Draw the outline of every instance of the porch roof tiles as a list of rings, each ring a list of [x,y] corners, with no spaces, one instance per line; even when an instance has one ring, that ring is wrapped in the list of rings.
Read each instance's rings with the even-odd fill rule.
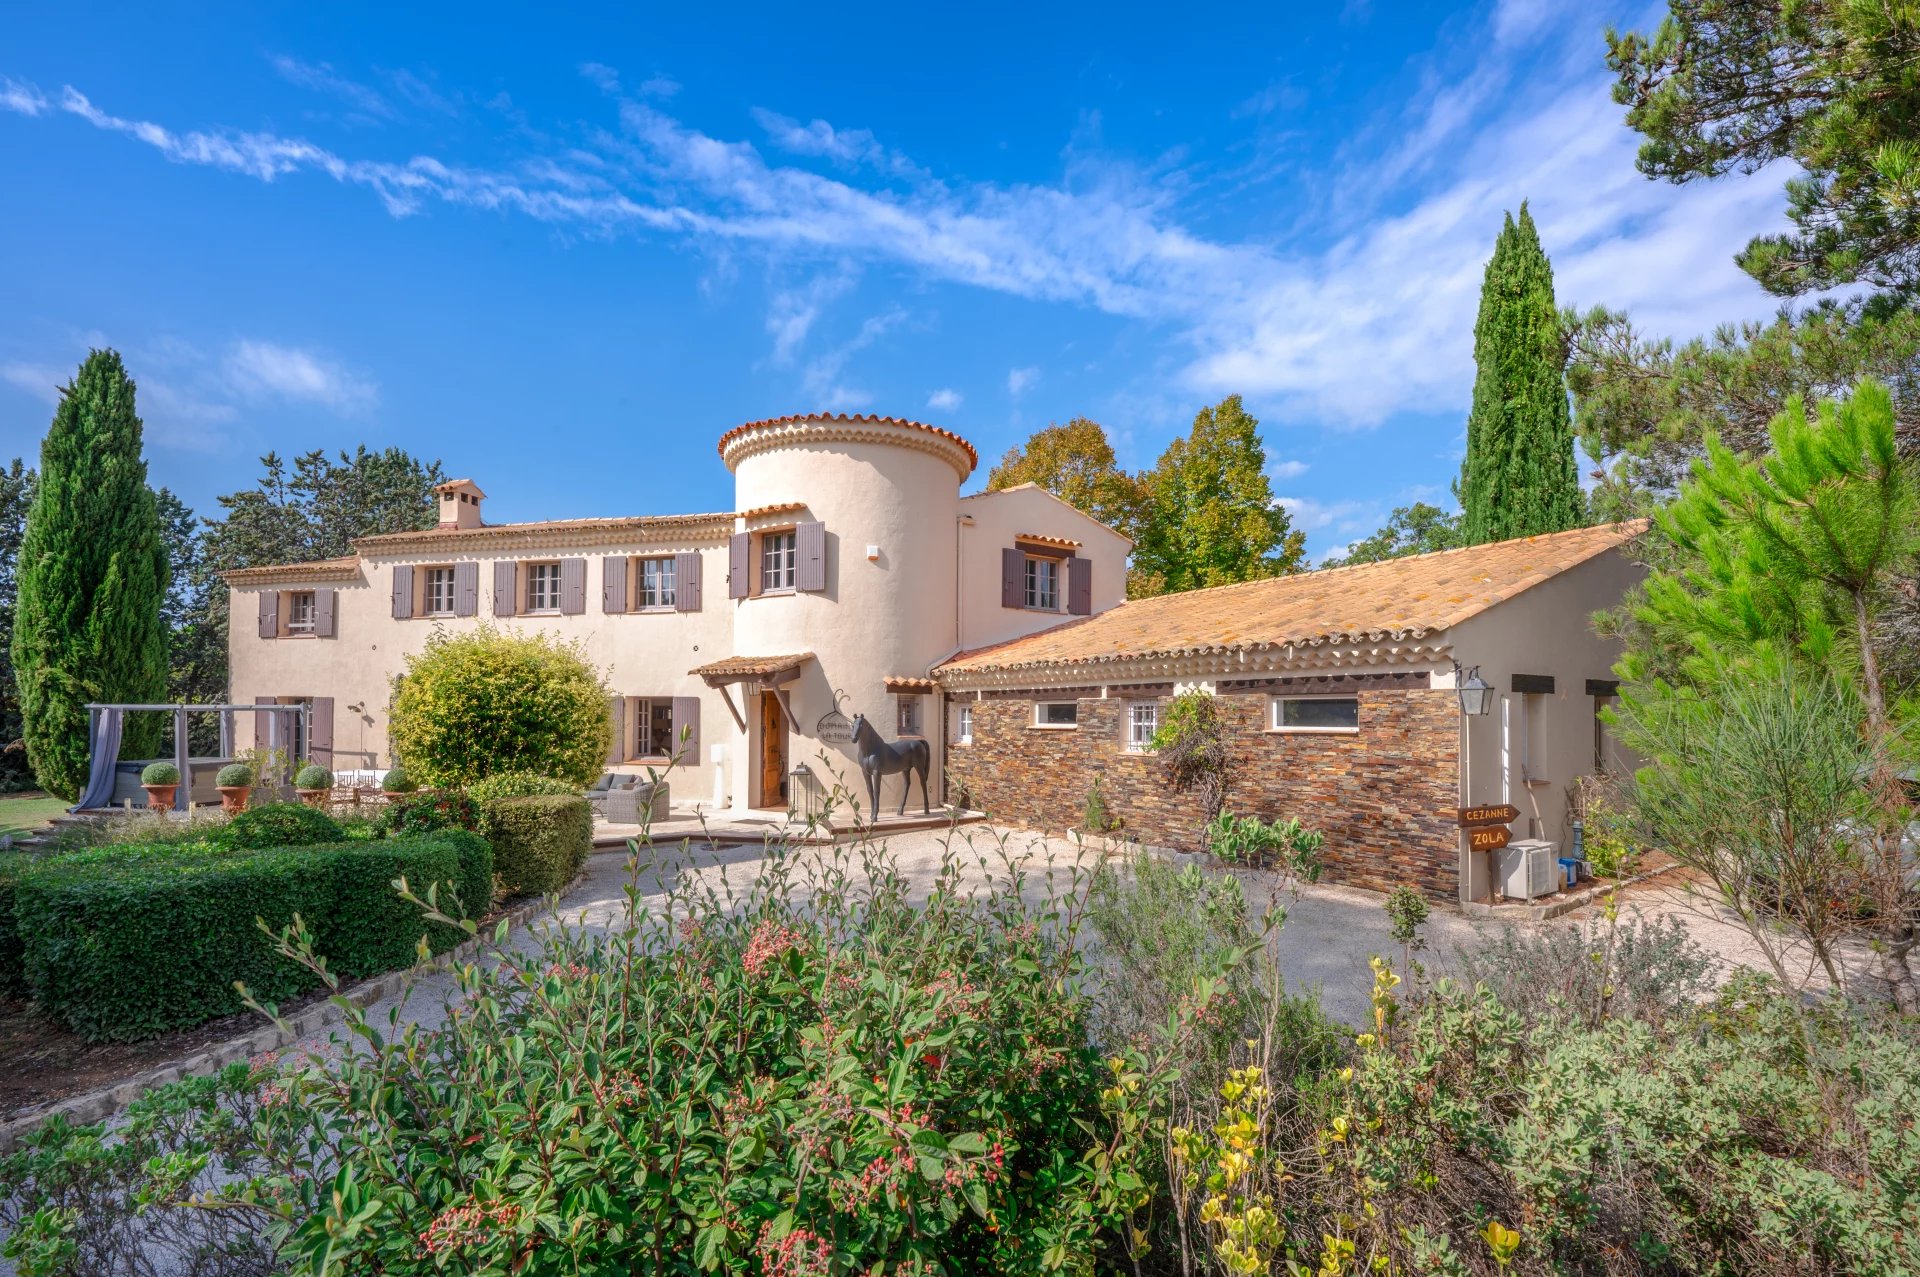
[[[1528,588],[1639,536],[1648,525],[1639,520],[1365,564],[1322,570],[1129,601],[1107,611],[1017,639],[957,655],[934,669],[942,677],[1093,666],[1135,658],[1203,656],[1225,652],[1416,638],[1447,629]]]

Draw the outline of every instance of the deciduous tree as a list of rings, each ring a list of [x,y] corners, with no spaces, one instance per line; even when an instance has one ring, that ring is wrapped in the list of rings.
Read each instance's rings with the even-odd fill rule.
[[[1322,566],[1334,567],[1368,563],[1455,548],[1461,545],[1460,516],[1423,502],[1417,502],[1410,506],[1396,508],[1385,526],[1371,536],[1351,545],[1345,555],[1327,560]]]
[[[66,388],[42,447],[38,484],[19,554],[18,600],[13,637],[14,666],[19,685],[27,755],[42,786],[61,797],[76,797],[86,779],[89,751],[88,702],[154,702],[166,697],[168,636],[161,611],[170,573],[154,496],[148,487],[134,384],[116,352],[95,349]],[[158,750],[162,725],[153,715],[134,715],[127,720],[121,751],[136,757]]]
[[[1582,525],[1585,518],[1574,453],[1564,369],[1566,360],[1565,336],[1554,299],[1552,271],[1525,202],[1517,219],[1507,216],[1486,270],[1473,346],[1477,370],[1467,431],[1467,450],[1459,486],[1463,542],[1470,545],[1559,531]]]
[[[1276,502],[1265,469],[1266,456],[1257,431],[1258,421],[1245,411],[1240,396],[1234,395],[1197,413],[1190,435],[1174,440],[1144,481],[1149,508],[1135,550],[1130,592],[1139,595],[1205,587],[1274,576],[1299,570],[1304,560],[1304,534],[1292,528],[1287,512]]]
[[[1111,443],[1103,427],[1088,418],[1077,417],[1064,424],[1052,424],[1034,433],[1024,445],[1008,450],[988,475],[988,490],[997,490],[1032,482],[1129,537],[1137,537],[1145,511],[1146,497],[1142,480],[1119,466]]]

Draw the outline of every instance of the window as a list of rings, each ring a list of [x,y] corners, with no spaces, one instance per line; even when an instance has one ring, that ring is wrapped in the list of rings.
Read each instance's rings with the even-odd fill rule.
[[[636,698],[631,701],[635,736],[635,758],[672,757],[677,747],[673,725],[673,708],[671,698]]]
[[[794,589],[797,557],[797,538],[793,531],[765,533],[761,539],[762,556],[760,590],[764,592]]]
[[[1607,725],[1603,717],[1613,698],[1606,694],[1596,694],[1593,698],[1593,770],[1596,775],[1607,775],[1609,771],[1608,756]]]
[[[897,735],[903,737],[921,735],[921,716],[920,709],[921,697],[916,694],[903,694],[897,696]]]
[[[287,610],[286,633],[290,635],[312,635],[315,631],[315,595],[313,591],[298,591],[287,594]]]
[[[1078,717],[1078,704],[1072,700],[1064,702],[1043,702],[1035,705],[1035,725],[1041,727],[1063,728],[1068,727],[1077,727]]]
[[[1127,727],[1126,748],[1131,752],[1146,752],[1151,750],[1153,738],[1158,728],[1158,703],[1151,701],[1134,701],[1127,704]]]
[[[1060,563],[1054,559],[1029,556],[1025,562],[1024,591],[1025,606],[1030,609],[1053,611],[1059,611],[1059,583]]]
[[[1291,732],[1353,732],[1359,730],[1358,697],[1277,697],[1272,700],[1271,730]]]
[[[526,609],[529,613],[556,612],[560,609],[561,591],[561,566],[558,562],[528,564],[528,579]]]
[[[973,706],[969,704],[962,704],[957,707],[956,722],[956,742],[962,744],[971,744],[973,736]]]
[[[427,568],[425,575],[425,611],[428,616],[452,616],[455,609],[455,572],[451,566]]]
[[[676,603],[676,560],[670,557],[662,558],[645,558],[638,561],[637,600],[639,609],[672,609]]]

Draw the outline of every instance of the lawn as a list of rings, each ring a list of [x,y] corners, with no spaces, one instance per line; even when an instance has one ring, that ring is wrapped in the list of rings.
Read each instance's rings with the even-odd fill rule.
[[[0,798],[0,836],[17,836],[35,831],[70,805],[65,801],[39,792]]]

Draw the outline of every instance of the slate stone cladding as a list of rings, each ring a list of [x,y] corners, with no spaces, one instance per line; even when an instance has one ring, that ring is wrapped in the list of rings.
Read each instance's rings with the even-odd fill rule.
[[[1221,708],[1230,728],[1236,770],[1227,797],[1228,810],[1266,818],[1294,816],[1326,835],[1324,880],[1383,891],[1407,883],[1440,900],[1457,900],[1459,709],[1454,692],[1420,687],[1357,691],[1360,729],[1355,735],[1267,732],[1268,693],[1221,690]],[[972,705],[972,744],[953,744],[948,753],[948,793],[1000,821],[1057,833],[1083,825],[1087,795],[1097,774],[1108,813],[1124,822],[1124,833],[1151,845],[1200,850],[1204,820],[1196,794],[1171,792],[1155,757],[1125,751],[1122,728],[1127,698],[1078,695],[1078,728],[1034,728],[1034,702],[1069,699],[1075,693],[955,695],[947,706],[950,723],[960,702]]]

